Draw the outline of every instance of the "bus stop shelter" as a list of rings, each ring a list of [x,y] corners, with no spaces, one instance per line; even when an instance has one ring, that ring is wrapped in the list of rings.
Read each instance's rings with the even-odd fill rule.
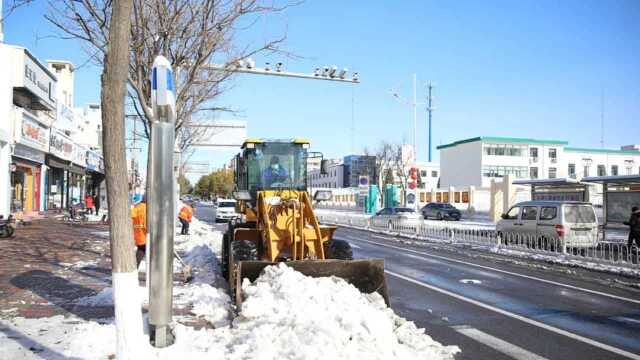
[[[624,175],[622,176],[609,176],[587,177],[582,179],[582,183],[593,183],[602,185],[603,199],[603,225],[622,225],[623,222],[628,220],[630,215],[631,209],[634,205],[640,207],[640,175]]]
[[[567,178],[555,178],[553,179],[526,179],[512,181],[514,185],[527,185],[531,187],[531,200],[573,201],[589,202],[589,198],[588,185],[580,182],[575,179]]]

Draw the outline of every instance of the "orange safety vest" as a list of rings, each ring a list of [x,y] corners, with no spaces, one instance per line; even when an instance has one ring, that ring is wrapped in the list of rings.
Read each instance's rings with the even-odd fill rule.
[[[179,218],[185,220],[189,222],[191,222],[193,214],[192,208],[190,206],[186,205],[184,205],[181,209],[179,214]]]
[[[134,238],[136,245],[139,246],[145,245],[147,232],[146,207],[146,203],[138,203],[132,210],[132,218]]]

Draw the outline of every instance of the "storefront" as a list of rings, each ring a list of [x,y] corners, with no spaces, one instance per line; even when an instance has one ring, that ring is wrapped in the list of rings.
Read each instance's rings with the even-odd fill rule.
[[[83,146],[74,143],[73,148],[72,164],[69,166],[67,174],[67,197],[70,204],[75,204],[84,201],[85,177],[86,155],[87,149]]]
[[[104,173],[104,164],[100,155],[96,151],[89,150],[86,154],[86,186],[85,193],[98,198],[97,200],[102,206],[102,195],[101,186],[105,178]]]
[[[50,142],[49,153],[46,158],[47,171],[45,191],[45,209],[52,210],[65,208],[68,206],[66,199],[67,177],[74,151],[74,144],[72,140],[61,131],[57,129],[52,129],[50,137]]]
[[[42,172],[42,165],[45,160],[45,153],[48,149],[49,145],[49,128],[40,122],[37,117],[26,111],[23,110],[18,112],[19,118],[15,133],[16,137],[16,143],[14,147],[12,156],[11,177],[11,211],[28,213],[33,212],[37,212],[41,210],[41,186],[43,181]]]
[[[35,212],[40,210],[40,186],[42,179],[41,169],[45,159],[45,153],[20,144],[16,144],[13,152],[11,168],[11,213],[26,213]]]

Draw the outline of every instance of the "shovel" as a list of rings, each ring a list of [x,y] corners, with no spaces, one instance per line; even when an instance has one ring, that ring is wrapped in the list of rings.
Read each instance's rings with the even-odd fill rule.
[[[175,256],[179,261],[182,265],[182,272],[183,278],[185,283],[190,283],[193,279],[192,269],[191,265],[186,264],[174,249],[174,254]]]

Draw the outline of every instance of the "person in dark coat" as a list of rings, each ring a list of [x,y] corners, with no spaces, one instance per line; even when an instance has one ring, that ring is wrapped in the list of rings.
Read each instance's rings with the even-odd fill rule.
[[[95,215],[98,215],[100,207],[100,196],[97,194],[95,194],[94,197],[94,203]]]
[[[628,240],[628,248],[632,247],[634,241],[635,239],[636,246],[640,247],[640,210],[637,206],[633,206],[631,210],[631,215],[629,221],[624,222],[624,224],[629,226],[630,228]]]

